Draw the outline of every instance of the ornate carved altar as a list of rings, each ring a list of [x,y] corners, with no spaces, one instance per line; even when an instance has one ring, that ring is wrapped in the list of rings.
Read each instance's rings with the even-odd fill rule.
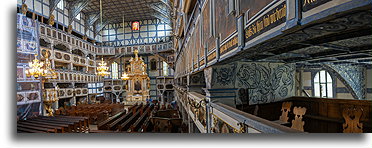
[[[150,98],[149,92],[150,86],[150,79],[146,71],[147,67],[142,58],[143,57],[138,57],[138,50],[134,51],[135,56],[134,58],[132,57],[129,62],[131,64],[126,67],[129,79],[128,78],[126,90],[127,94],[126,100],[125,104],[133,104],[147,101],[145,100]]]

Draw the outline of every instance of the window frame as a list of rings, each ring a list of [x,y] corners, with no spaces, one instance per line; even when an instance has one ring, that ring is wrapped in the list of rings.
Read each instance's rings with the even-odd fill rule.
[[[81,21],[81,13],[78,13],[76,17],[75,18],[76,20]]]
[[[114,79],[119,79],[119,70],[118,67],[119,69],[118,64],[117,62],[113,62],[111,65],[111,78]]]
[[[334,80],[332,76],[328,71],[324,70],[320,70],[316,72],[312,80],[313,84],[313,96],[323,98],[334,98],[335,94],[334,93]],[[325,85],[325,89],[324,87],[326,93],[324,96],[322,93],[322,85]],[[330,86],[332,90],[329,92],[328,90],[329,86]],[[322,82],[322,77],[326,77],[324,79],[324,82]],[[317,74],[318,76],[318,83],[316,80]],[[317,94],[317,91],[319,91],[319,96],[315,95]],[[324,75],[320,74],[323,72],[321,71],[324,71]],[[328,79],[328,74],[330,78],[330,80],[328,80]],[[316,89],[316,85],[318,85],[318,89]]]
[[[155,59],[151,59],[150,62],[150,70],[152,71],[157,70],[157,61]],[[152,68],[155,67],[155,69]]]
[[[63,11],[64,9],[64,0],[61,0],[57,5],[57,9],[59,9]]]

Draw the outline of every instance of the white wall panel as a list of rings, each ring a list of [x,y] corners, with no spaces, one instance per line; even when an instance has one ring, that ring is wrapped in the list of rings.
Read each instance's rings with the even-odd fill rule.
[[[49,6],[45,5],[43,5],[43,6],[43,15],[47,16],[48,18],[49,16],[49,9],[50,11]]]
[[[26,0],[25,4],[28,6],[28,9],[34,10],[33,4],[33,0]]]
[[[63,17],[62,13],[58,12],[58,22],[63,23]]]
[[[33,10],[39,13],[42,14],[42,4],[40,2],[36,1],[34,3],[35,8],[34,9],[36,10]]]

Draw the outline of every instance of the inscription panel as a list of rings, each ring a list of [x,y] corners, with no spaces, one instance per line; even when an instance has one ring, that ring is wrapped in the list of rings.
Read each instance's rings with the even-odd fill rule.
[[[265,32],[266,32],[275,27],[285,22],[286,20],[286,2],[283,2],[259,18],[254,21],[255,22],[250,23],[250,25],[245,28],[245,42],[249,41]]]
[[[309,11],[310,10],[317,7],[330,1],[332,0],[303,0],[302,3],[302,11],[305,12]]]
[[[220,55],[222,55],[234,49],[238,46],[238,37],[236,34],[235,36],[223,44],[221,45],[220,50]]]

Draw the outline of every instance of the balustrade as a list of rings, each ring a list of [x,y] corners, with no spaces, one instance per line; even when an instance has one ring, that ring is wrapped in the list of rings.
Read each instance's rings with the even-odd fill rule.
[[[250,114],[224,104],[220,103],[214,103],[209,101],[204,95],[194,92],[187,92],[186,89],[179,86],[175,86],[176,94],[175,98],[189,115],[194,122],[197,128],[203,133],[297,133],[302,132],[285,126],[274,123],[270,121]]]

